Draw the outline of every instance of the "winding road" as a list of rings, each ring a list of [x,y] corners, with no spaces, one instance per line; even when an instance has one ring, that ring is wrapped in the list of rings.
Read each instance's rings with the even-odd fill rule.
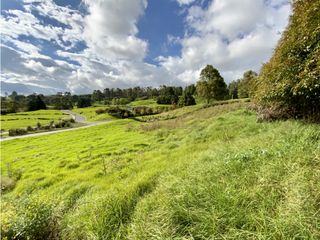
[[[78,123],[86,124],[83,126],[65,129],[49,131],[47,132],[43,132],[30,134],[18,136],[14,136],[0,139],[0,142],[7,141],[15,139],[32,137],[59,133],[61,132],[72,131],[80,129],[87,128],[94,126],[110,123],[111,121],[91,122],[87,122],[85,117],[81,115],[76,113],[69,110],[62,110],[63,113],[68,114]]]

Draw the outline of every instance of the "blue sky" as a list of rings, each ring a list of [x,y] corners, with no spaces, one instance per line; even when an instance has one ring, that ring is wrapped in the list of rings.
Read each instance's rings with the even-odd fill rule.
[[[1,5],[1,94],[15,90],[24,94],[35,92],[50,94],[60,91],[70,91],[74,93],[88,93],[95,89],[102,89],[107,87],[156,86],[165,84],[184,85],[194,83],[198,80],[200,70],[207,64],[211,64],[218,68],[226,82],[239,78],[247,69],[259,70],[263,62],[268,60],[287,23],[291,10],[288,0],[129,0],[2,0]]]

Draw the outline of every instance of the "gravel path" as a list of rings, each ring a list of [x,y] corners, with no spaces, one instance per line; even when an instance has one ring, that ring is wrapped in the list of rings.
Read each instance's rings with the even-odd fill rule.
[[[80,123],[89,123],[87,122],[85,117],[77,113],[73,112],[69,110],[62,110],[63,113],[68,114],[77,122]]]

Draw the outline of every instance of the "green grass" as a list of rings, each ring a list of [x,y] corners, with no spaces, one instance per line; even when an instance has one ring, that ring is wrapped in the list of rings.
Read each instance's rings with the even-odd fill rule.
[[[202,109],[180,109],[181,113],[174,119],[143,124],[132,120],[120,120],[85,129],[45,136],[14,140],[2,143],[2,155],[1,170],[3,175],[15,180],[15,188],[2,195],[2,233],[8,236],[20,233],[20,238],[50,237],[54,236],[64,239],[320,239],[319,199],[320,189],[320,126],[296,121],[288,121],[268,123],[256,123],[255,113],[245,110],[246,103],[236,103]]]
[[[81,115],[85,117],[87,121],[103,121],[112,120],[115,118],[107,114],[97,114],[95,111],[98,109],[104,109],[108,106],[93,106],[95,107],[79,108],[74,108],[72,111]]]
[[[157,104],[156,100],[152,99],[149,99],[145,100],[137,100],[132,102],[127,105],[130,106],[146,106],[151,107],[166,106],[170,106],[172,105],[162,104]]]
[[[39,121],[42,124],[49,124],[50,121],[57,121],[61,119],[69,119],[70,117],[69,115],[65,114],[58,110],[37,110],[39,111],[22,112],[4,115],[1,115],[1,129],[8,130],[14,128],[25,128],[29,126],[35,127]]]

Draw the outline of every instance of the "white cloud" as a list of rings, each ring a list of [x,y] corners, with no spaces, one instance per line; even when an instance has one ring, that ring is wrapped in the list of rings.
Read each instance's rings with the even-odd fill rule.
[[[196,1],[194,0],[177,0],[177,2],[181,5],[188,5]]]
[[[84,0],[88,7],[89,13],[85,19],[85,23],[84,36],[88,45],[96,54],[102,58],[113,59],[134,59],[141,60],[144,58],[147,48],[147,43],[135,36],[138,32],[136,25],[139,17],[143,14],[147,4],[146,0],[97,0]]]
[[[240,77],[244,71],[248,69],[259,70],[262,62],[268,59],[286,24],[290,10],[290,6],[286,0],[214,0],[204,9],[201,0],[176,0],[188,13],[185,19],[185,37],[175,37],[168,35],[168,45],[180,44],[182,48],[180,56],[157,57],[160,66],[145,63],[144,59],[148,51],[148,42],[139,38],[137,24],[147,7],[147,0],[84,0],[82,7],[87,7],[87,15],[69,7],[58,6],[53,0],[24,0],[24,10],[10,10],[0,17],[0,25],[2,33],[2,50],[1,54],[4,59],[1,76],[11,87],[21,83],[28,86],[27,90],[33,89],[46,92],[69,90],[76,93],[86,93],[95,89],[101,89],[106,87],[153,86],[188,83],[194,82],[198,79],[200,71],[206,64],[212,64],[219,69],[227,81]],[[59,46],[58,50],[47,56],[43,51],[42,41]],[[45,24],[33,14],[35,12],[45,18],[50,18],[54,24]],[[38,39],[40,43],[21,40],[20,36],[26,36]],[[79,50],[75,51],[76,47],[80,42],[84,46]]]
[[[275,7],[273,3],[261,0],[215,0],[205,9],[196,5],[190,6],[186,17],[187,31],[185,38],[181,40],[182,51],[181,56],[158,57],[160,64],[170,72],[176,75],[182,81],[189,83],[194,82],[198,80],[200,70],[207,64],[212,64],[221,72],[227,82],[239,78],[247,69],[259,70],[263,62],[267,61],[280,37],[280,34],[286,26],[291,9],[289,3],[283,1]]]

